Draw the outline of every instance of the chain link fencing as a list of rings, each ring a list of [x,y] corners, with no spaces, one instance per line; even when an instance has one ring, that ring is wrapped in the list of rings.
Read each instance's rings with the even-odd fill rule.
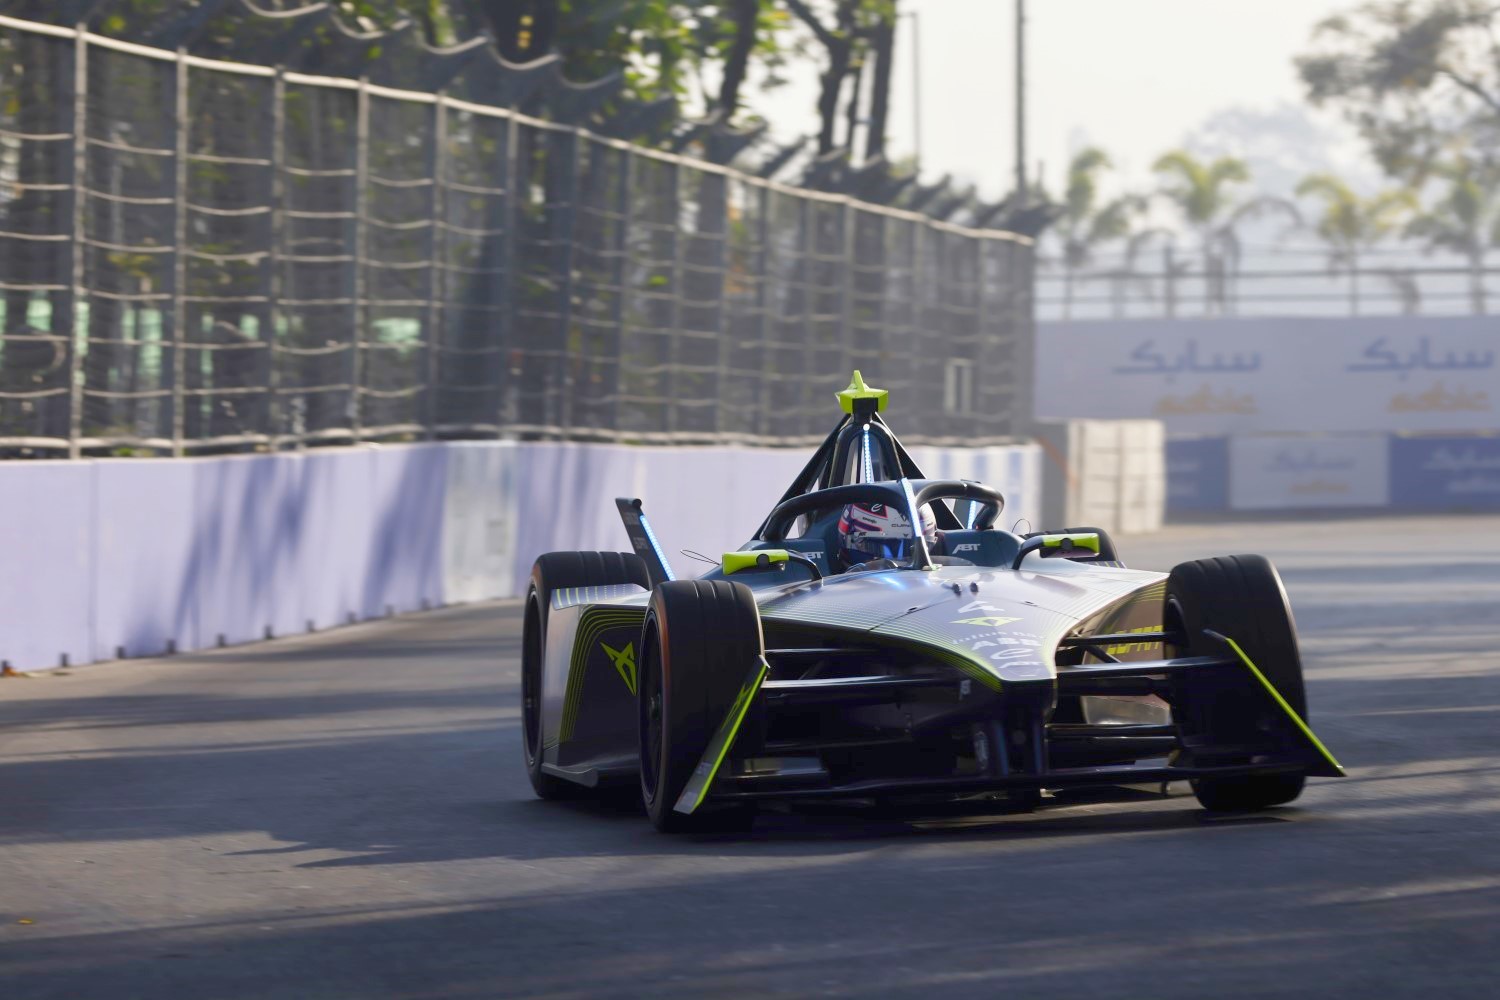
[[[386,68],[379,78],[313,74],[136,44],[79,27],[0,17],[0,446],[7,454],[196,453],[359,441],[493,436],[665,443],[802,443],[827,431],[835,393],[855,368],[894,392],[905,436],[930,443],[991,443],[1014,435],[1030,411],[1033,255],[1030,240],[774,183],[729,168],[624,143],[469,99],[486,89],[460,79],[437,91],[423,90],[420,66]],[[413,89],[385,85],[403,72]]]

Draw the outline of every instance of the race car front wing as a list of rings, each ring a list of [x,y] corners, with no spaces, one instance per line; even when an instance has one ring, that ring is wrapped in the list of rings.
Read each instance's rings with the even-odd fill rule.
[[[1126,663],[1104,662],[1066,667],[1052,681],[1011,684],[985,698],[970,699],[972,708],[945,711],[941,724],[977,727],[976,744],[988,745],[979,774],[865,776],[840,782],[816,761],[833,744],[816,739],[772,746],[746,738],[746,719],[791,706],[837,711],[896,701],[914,703],[926,696],[943,696],[951,706],[969,691],[967,679],[942,668],[900,676],[775,679],[773,665],[784,655],[804,654],[806,650],[768,650],[748,675],[674,809],[690,814],[706,803],[767,799],[846,798],[933,793],[959,794],[1135,784],[1292,773],[1328,777],[1344,776],[1344,769],[1232,637],[1205,632],[1224,649],[1224,654]],[[1192,734],[1179,721],[1169,725],[1088,724],[1047,722],[1051,707],[1063,696],[1156,695],[1175,707],[1217,697],[1257,699],[1272,725],[1236,745],[1210,734]],[[1070,638],[1068,645],[1100,651],[1122,642],[1173,642],[1172,635],[1134,633]]]

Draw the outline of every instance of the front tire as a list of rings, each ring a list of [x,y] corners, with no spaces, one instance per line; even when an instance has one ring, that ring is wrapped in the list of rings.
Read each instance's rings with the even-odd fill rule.
[[[523,750],[528,777],[536,794],[543,799],[574,798],[585,790],[581,786],[542,772],[544,669],[547,617],[554,592],[561,588],[620,585],[630,583],[649,589],[649,579],[644,562],[631,552],[547,552],[534,563],[525,606],[521,678]]]
[[[1233,639],[1294,711],[1306,721],[1307,705],[1295,623],[1280,576],[1268,559],[1257,555],[1237,555],[1182,563],[1170,572],[1166,590],[1166,628],[1183,636],[1181,644],[1167,648],[1168,656],[1222,656],[1225,646],[1203,634],[1207,628]],[[1202,705],[1173,706],[1174,715],[1188,734],[1230,744],[1256,743],[1278,721],[1272,713],[1277,710],[1264,700],[1223,693]],[[1301,794],[1306,780],[1302,773],[1259,776],[1196,779],[1191,786],[1202,807],[1212,811],[1251,811],[1292,802]],[[1212,761],[1223,764],[1248,762],[1242,759]]]
[[[702,809],[686,815],[673,808],[764,650],[758,610],[749,587],[728,581],[670,581],[656,588],[642,631],[639,697],[642,802],[655,827],[661,832],[688,832],[743,827],[753,820],[752,808]]]

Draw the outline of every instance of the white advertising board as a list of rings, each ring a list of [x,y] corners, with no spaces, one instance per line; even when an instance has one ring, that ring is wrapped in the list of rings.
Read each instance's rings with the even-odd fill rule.
[[[1389,504],[1389,447],[1385,435],[1351,435],[1306,438],[1245,436],[1229,440],[1230,504],[1234,510],[1363,507],[1383,507]]]
[[[1092,321],[1043,323],[1038,330],[1037,415],[1039,419],[1152,418],[1163,420],[1169,433],[1199,435],[1270,433],[1421,432],[1468,432],[1500,429],[1500,319],[1483,316]]]

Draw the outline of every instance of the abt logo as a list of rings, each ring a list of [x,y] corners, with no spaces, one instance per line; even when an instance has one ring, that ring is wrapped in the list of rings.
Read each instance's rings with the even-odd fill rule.
[[[953,551],[955,553],[973,551],[979,551],[982,547],[980,543],[964,543],[954,546]]]

